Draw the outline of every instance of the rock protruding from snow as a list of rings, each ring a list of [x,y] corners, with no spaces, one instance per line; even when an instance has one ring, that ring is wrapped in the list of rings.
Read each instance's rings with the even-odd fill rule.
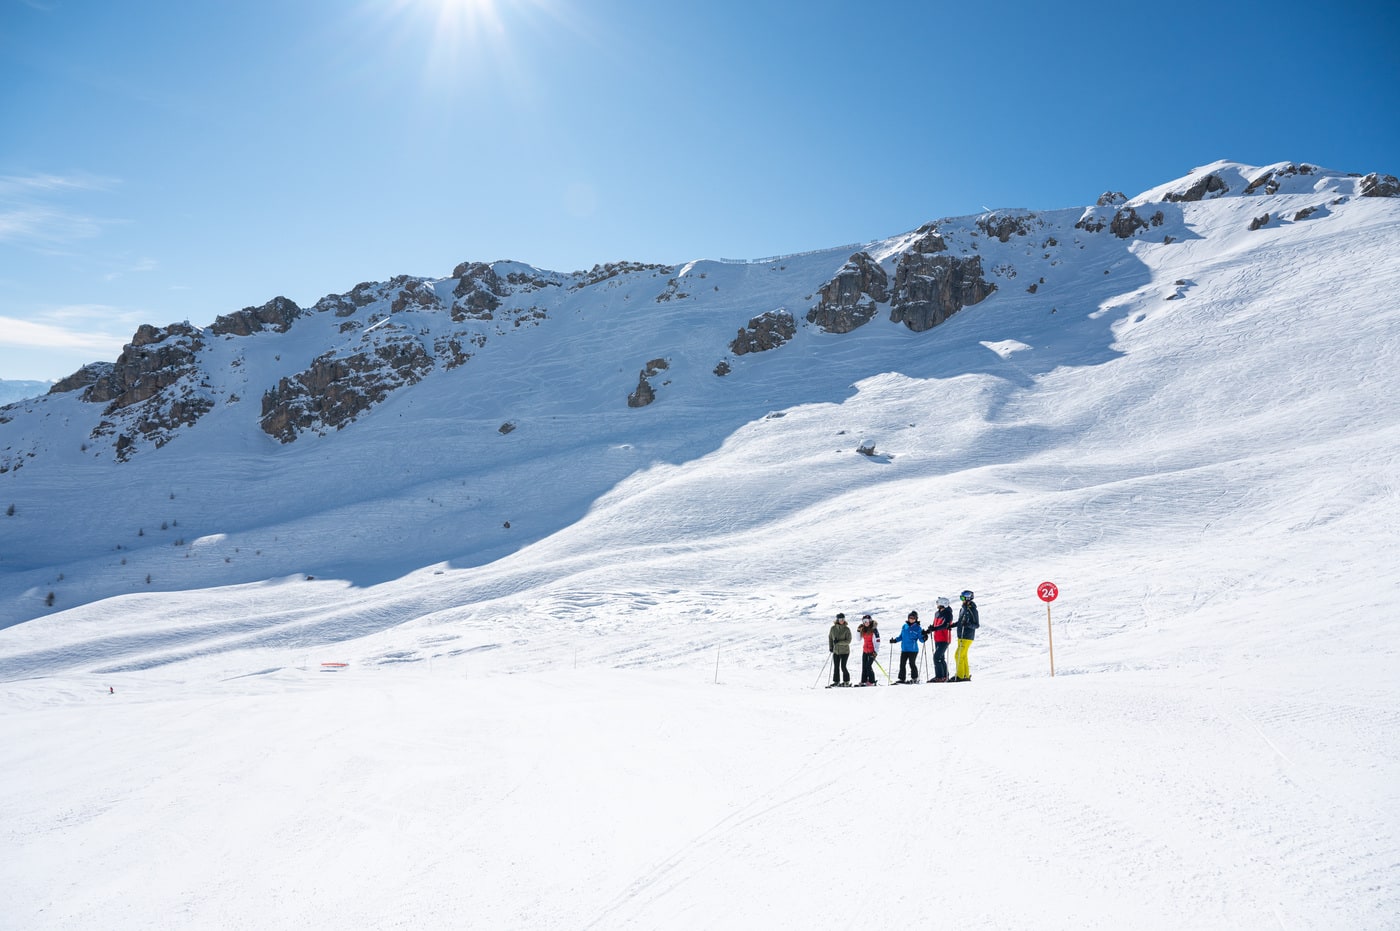
[[[1164,199],[1169,202],[1199,202],[1209,195],[1220,195],[1228,192],[1229,188],[1219,174],[1212,172],[1196,179],[1192,184],[1181,190],[1169,191],[1164,194]]]
[[[733,355],[743,355],[748,353],[767,351],[782,345],[796,334],[796,324],[792,314],[785,310],[768,311],[750,319],[747,328],[741,328],[729,347]]]
[[[806,319],[826,332],[842,334],[850,332],[866,323],[876,315],[877,304],[889,301],[889,284],[887,272],[866,252],[862,251],[852,255],[846,264],[819,291],[819,301],[807,312]]]
[[[1107,208],[1102,206],[1088,207],[1073,227],[1091,233],[1097,233],[1107,228],[1119,239],[1130,239],[1137,231],[1163,225],[1165,218],[1163,212],[1158,210],[1148,220],[1141,217],[1133,207],[1127,206],[1118,207],[1111,217],[1107,217]]]
[[[996,238],[1002,243],[1008,242],[1013,235],[1024,236],[1032,229],[1036,218],[1034,214],[1007,214],[996,212],[978,217],[975,225],[987,235]]]
[[[1393,175],[1373,173],[1364,176],[1359,183],[1358,188],[1361,197],[1395,197],[1400,196],[1400,179]]]
[[[1145,229],[1149,228],[1149,223],[1138,215],[1135,209],[1129,207],[1118,210],[1109,225],[1111,232],[1120,239],[1130,238],[1138,229]]]
[[[1245,189],[1244,194],[1252,194],[1262,189],[1265,194],[1270,195],[1278,193],[1283,183],[1287,179],[1299,176],[1310,176],[1321,170],[1316,166],[1305,163],[1299,165],[1291,163],[1287,163],[1267,169],[1249,182]]]
[[[217,317],[209,329],[213,335],[247,336],[270,328],[277,332],[287,332],[295,319],[304,312],[295,302],[280,295],[260,307],[248,307],[234,313]]]
[[[890,321],[901,322],[915,332],[925,331],[943,322],[964,307],[979,303],[997,288],[983,278],[980,256],[959,257],[945,254],[946,243],[937,229],[926,226],[920,229],[921,235],[900,258],[896,268],[891,303]]]
[[[381,336],[385,328],[376,332],[376,345],[348,355],[327,353],[315,359],[306,370],[290,378],[284,377],[263,395],[261,425],[263,431],[284,443],[292,443],[302,432],[340,429],[383,400],[396,388],[418,383],[433,366],[433,361],[418,339],[408,334],[397,333]]]
[[[197,370],[197,354],[204,346],[200,330],[186,322],[161,328],[146,324],[141,325],[107,374],[94,380],[84,391],[82,400],[98,403],[109,403],[108,413],[144,401]]]
[[[185,322],[161,328],[141,325],[114,365],[86,367],[58,384],[71,391],[86,381],[81,397],[83,401],[106,404],[101,422],[91,431],[93,439],[114,436],[117,459],[124,462],[137,448],[140,439],[161,447],[172,439],[180,427],[191,426],[213,407],[213,401],[202,385],[199,353],[204,347],[201,330]]]
[[[1096,206],[1116,206],[1125,203],[1127,199],[1124,193],[1120,192],[1115,192],[1107,191],[1100,195],[1096,202]]]
[[[402,277],[394,281],[401,284],[391,303],[390,312],[397,314],[411,309],[428,310],[440,309],[443,305],[429,279]]]
[[[649,361],[640,373],[639,382],[635,391],[628,396],[628,406],[635,408],[647,406],[655,400],[656,396],[655,390],[649,380],[670,367],[669,361],[664,358],[657,358]]]
[[[107,362],[95,362],[84,366],[71,375],[57,381],[49,390],[48,394],[61,394],[84,389],[101,380],[108,378],[115,367],[113,363]]]
[[[451,317],[456,323],[470,319],[481,320],[491,320],[503,301],[511,292],[507,284],[503,282],[492,266],[485,263],[473,263],[463,262],[453,270],[453,277],[458,280],[453,292],[455,300],[451,308]]]
[[[654,402],[656,395],[654,387],[650,384],[645,369],[640,373],[638,385],[635,390],[627,396],[628,408],[639,408],[647,406]]]

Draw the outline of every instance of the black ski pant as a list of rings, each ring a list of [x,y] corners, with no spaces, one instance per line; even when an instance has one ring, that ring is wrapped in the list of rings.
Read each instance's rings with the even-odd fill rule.
[[[910,677],[911,681],[917,682],[919,675],[917,666],[918,652],[901,652],[901,659],[898,677],[901,682],[905,681],[905,674],[906,664],[910,672]]]
[[[848,661],[848,654],[833,654],[833,684],[844,682],[849,684],[849,673],[847,665]]]
[[[945,656],[949,643],[945,642],[935,642],[935,648],[933,657],[934,673],[935,678],[947,678],[948,672]]]
[[[862,653],[862,659],[861,684],[872,684],[876,682],[874,671],[875,653]]]

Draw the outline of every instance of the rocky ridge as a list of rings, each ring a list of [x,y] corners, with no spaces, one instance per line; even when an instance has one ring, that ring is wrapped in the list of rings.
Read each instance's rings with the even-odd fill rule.
[[[344,293],[327,295],[305,309],[284,296],[219,317],[209,327],[142,325],[116,361],[90,364],[54,385],[49,395],[77,397],[95,408],[88,436],[99,456],[106,448],[117,461],[162,447],[191,430],[214,409],[251,407],[248,425],[281,445],[344,429],[425,379],[463,370],[489,345],[548,325],[564,306],[577,316],[602,312],[590,308],[675,304],[703,313],[720,284],[705,277],[723,266],[610,263],[567,275],[512,262],[462,262],[444,279],[402,274],[384,282],[362,282]],[[1183,225],[1182,211],[1202,200],[1231,196],[1269,200],[1289,196],[1288,206],[1253,213],[1255,229],[1319,218],[1350,198],[1400,197],[1400,181],[1387,174],[1345,175],[1305,164],[1282,163],[1260,170],[1220,162],[1134,199],[1109,190],[1072,220],[1028,211],[996,211],[969,218],[948,218],[925,224],[909,234],[856,250],[819,278],[793,282],[792,299],[806,302],[802,317],[774,303],[734,320],[730,342],[714,344],[704,377],[727,376],[744,359],[778,351],[810,331],[846,337],[880,318],[923,334],[996,293],[1001,283],[1028,271],[1037,279],[1024,290],[1039,301],[1079,237],[1109,234],[1126,244]],[[633,382],[616,384],[617,406],[646,407],[661,399],[653,380],[672,363],[664,356],[650,360]],[[18,467],[37,453],[0,446],[0,471]],[[214,388],[233,368],[247,385],[241,392]],[[302,333],[314,351],[283,356],[282,347]],[[0,408],[0,424],[21,415],[29,401]],[[694,377],[698,368],[683,366],[668,378]],[[777,277],[787,273],[787,264],[770,263],[766,270]],[[644,315],[628,326],[645,326]]]

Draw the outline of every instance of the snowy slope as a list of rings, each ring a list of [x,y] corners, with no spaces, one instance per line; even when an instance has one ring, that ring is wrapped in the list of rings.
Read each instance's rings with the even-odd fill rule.
[[[695,262],[673,275],[648,269],[550,296],[547,321],[487,342],[470,362],[397,393],[344,430],[283,445],[248,428],[261,383],[325,350],[331,319],[277,336],[275,357],[226,341],[244,362],[208,370],[248,384],[175,441],[121,464],[88,453],[84,404],[71,395],[24,403],[0,442],[35,455],[0,478],[17,514],[3,519],[0,817],[9,850],[0,884],[20,892],[0,926],[792,927],[889,919],[979,927],[1397,927],[1400,910],[1400,692],[1395,685],[1400,511],[1400,343],[1400,201],[1356,196],[1357,179],[1334,172],[1283,173],[1276,193],[1243,192],[1265,169],[1220,162],[1126,202],[1162,223],[1127,239],[1074,226],[1117,206],[1029,214],[1004,244],[972,218],[939,222],[952,252],[980,255],[999,290],[925,334],[877,319],[847,335],[801,327],[791,343],[712,372],[736,326],[779,306],[800,317],[850,248],[753,264]],[[830,616],[873,612],[891,634],[905,611],[972,587],[984,616],[967,686],[817,691]],[[648,358],[669,359],[655,405],[635,411],[620,403]],[[1049,678],[1040,580],[1055,579],[1056,673]],[[1231,189],[1194,202],[1165,199],[1212,173]],[[890,264],[909,236],[867,246]],[[673,276],[692,297],[655,302]]]

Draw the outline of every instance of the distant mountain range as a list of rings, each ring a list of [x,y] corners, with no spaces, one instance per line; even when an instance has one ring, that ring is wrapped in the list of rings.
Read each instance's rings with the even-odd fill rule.
[[[53,382],[26,380],[8,380],[0,379],[0,406],[28,398],[38,397],[48,392],[53,385]]]

